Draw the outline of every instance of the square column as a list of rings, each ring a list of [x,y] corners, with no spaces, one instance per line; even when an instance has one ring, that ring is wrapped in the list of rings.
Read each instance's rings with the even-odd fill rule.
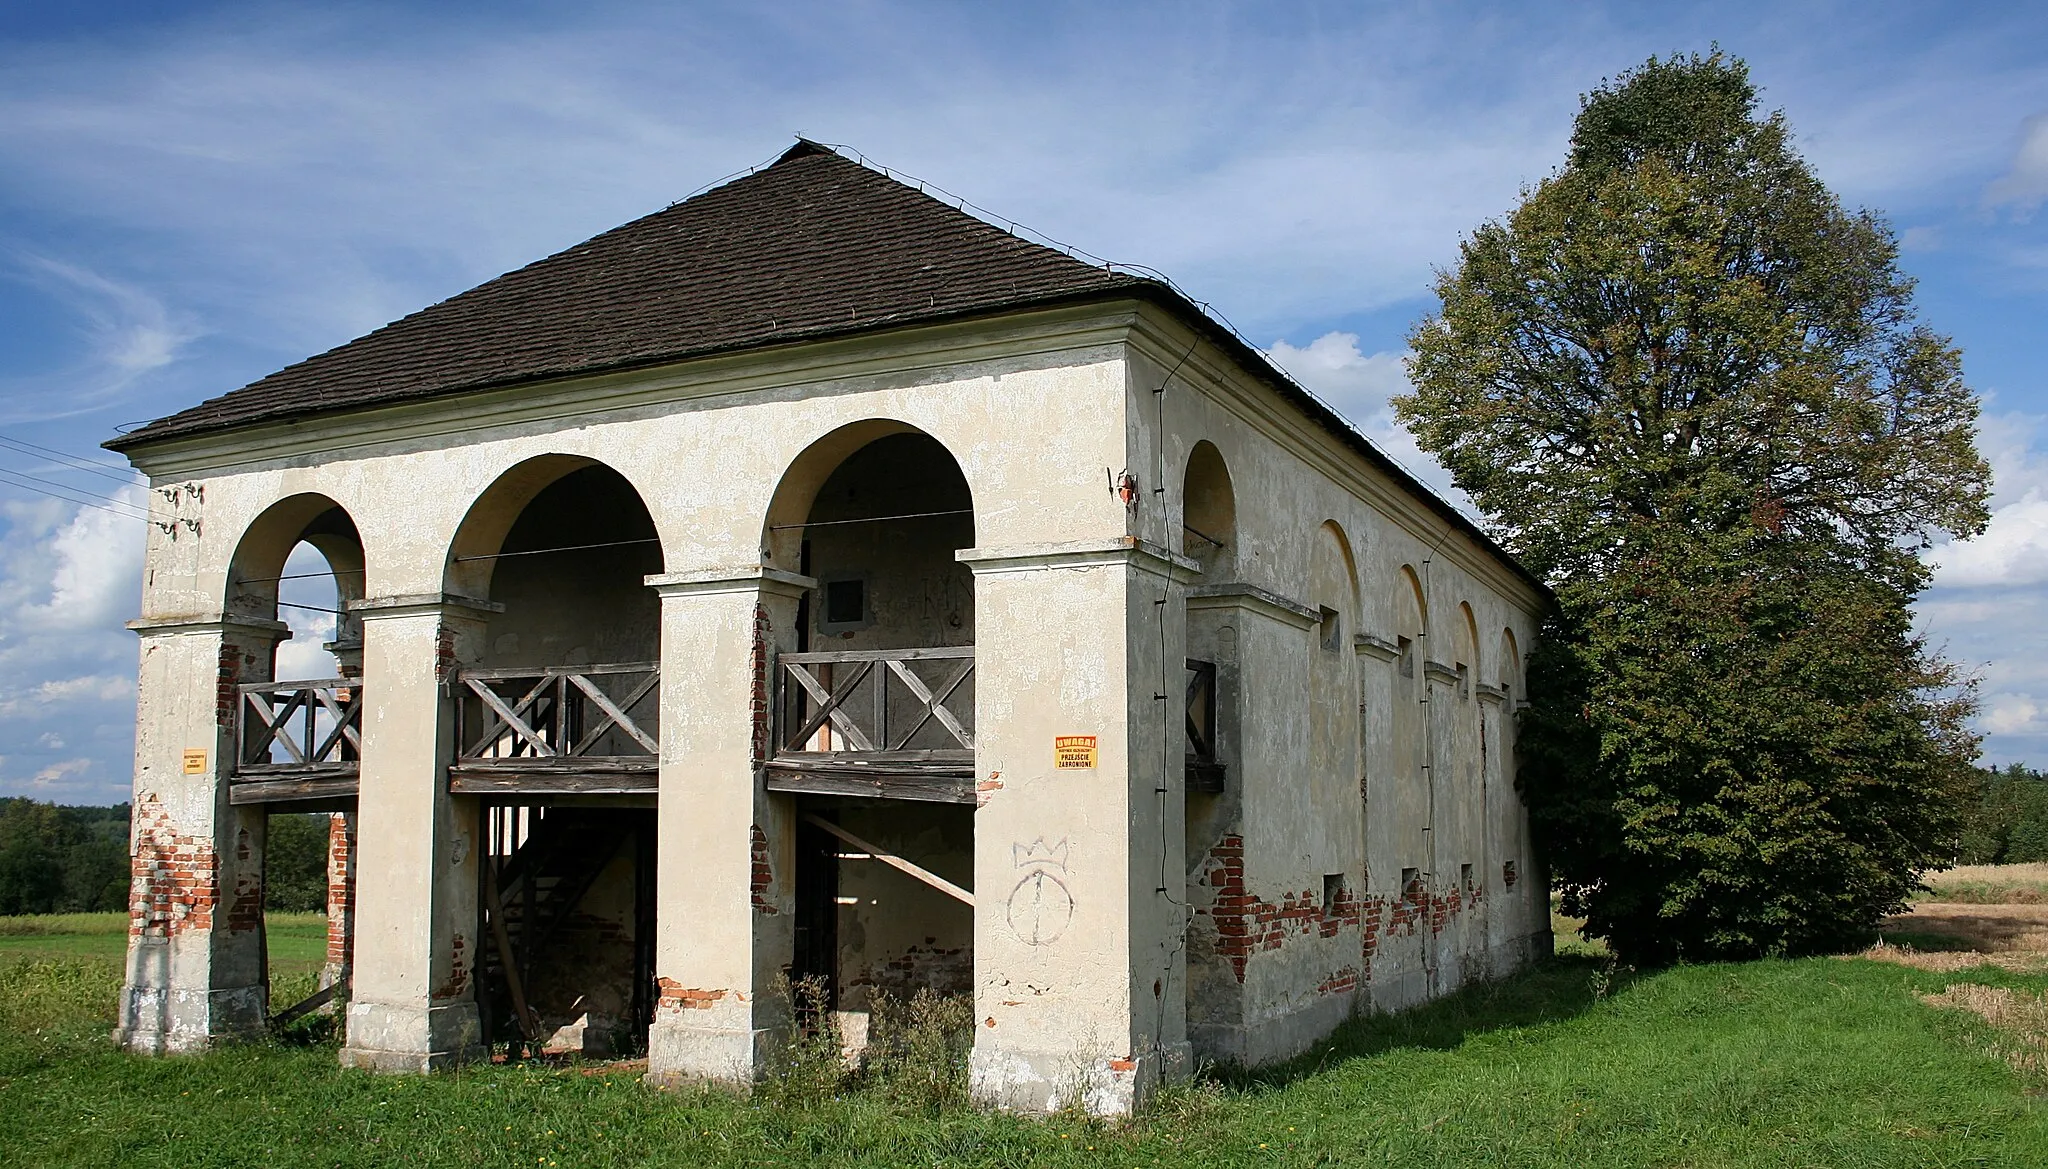
[[[353,984],[342,1064],[388,1072],[422,1072],[483,1057],[472,975],[478,961],[478,800],[448,792],[447,765],[455,751],[450,685],[456,668],[479,655],[489,603],[436,594],[354,602],[364,627],[363,674],[366,695],[357,815]]]
[[[191,1051],[225,1040],[263,1035],[269,1004],[262,917],[265,814],[260,808],[237,808],[227,801],[237,746],[233,736],[241,683],[268,679],[275,644],[290,633],[280,622],[241,618],[144,620],[129,624],[141,637],[131,844],[130,940],[116,1041],[128,1050],[150,1054]]]
[[[770,567],[747,567],[648,577],[661,596],[661,713],[655,965],[659,995],[649,1037],[649,1080],[665,1083],[696,1079],[752,1083],[787,1024],[787,1006],[772,990],[794,955],[791,800],[764,792],[762,768],[770,747],[774,653],[795,647],[797,600],[815,581]]]
[[[1129,1115],[1160,1081],[1186,1074],[1184,787],[1185,622],[1182,588],[1194,565],[1165,550],[1127,538],[1099,542],[961,551],[957,556],[976,572],[976,781],[982,797],[975,826],[975,1041],[971,1062],[973,1094],[982,1103],[1026,1112],[1077,1106],[1097,1115]]]

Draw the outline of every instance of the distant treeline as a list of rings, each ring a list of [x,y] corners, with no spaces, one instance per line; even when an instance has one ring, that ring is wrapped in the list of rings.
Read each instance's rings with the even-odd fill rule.
[[[1972,864],[2048,862],[2048,775],[2014,763],[2002,770],[1982,770],[1974,804],[1966,809],[1960,863]]]
[[[95,807],[54,805],[24,798],[0,798],[0,915],[79,912],[126,911],[129,891],[129,806]],[[323,814],[291,814],[270,816],[266,868],[266,907],[277,912],[324,910],[326,893],[325,860],[329,818]]]
[[[0,798],[0,915],[126,910],[129,886],[129,805],[99,807],[54,805],[23,798]],[[2002,770],[1981,769],[1978,787],[1965,813],[1959,862],[1969,864],[2048,862],[2048,775],[2015,763]],[[274,911],[319,911],[325,908],[328,817],[324,814],[280,814],[269,817],[265,906]]]

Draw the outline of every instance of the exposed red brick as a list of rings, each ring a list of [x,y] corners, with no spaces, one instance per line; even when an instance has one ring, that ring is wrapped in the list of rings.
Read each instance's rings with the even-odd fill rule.
[[[709,1010],[718,1002],[725,998],[728,992],[722,989],[706,989],[685,987],[675,980],[661,977],[658,981],[659,993],[657,1012],[674,1012],[692,1010]]]
[[[327,870],[328,879],[327,900],[328,927],[326,960],[330,973],[338,974],[348,969],[352,961],[352,940],[355,905],[355,833],[353,817],[346,813],[333,813],[330,818]]]
[[[1252,895],[1245,886],[1243,838],[1231,833],[1211,848],[1202,880],[1216,892],[1210,907],[1195,911],[1210,915],[1216,931],[1215,951],[1230,962],[1237,981],[1244,982],[1246,964],[1253,953],[1279,949],[1290,936],[1314,934],[1324,938],[1336,937],[1343,928],[1361,928],[1364,904],[1350,889],[1346,889],[1326,908],[1319,890],[1290,891],[1277,903]]]
[[[453,935],[451,946],[451,968],[449,976],[442,984],[431,992],[431,999],[438,1002],[459,1000],[467,990],[470,971],[467,950],[467,939],[459,932]]]
[[[438,629],[436,644],[436,679],[444,684],[454,679],[461,666],[456,649],[456,635],[451,627],[444,625]]]
[[[775,915],[780,911],[767,897],[772,890],[774,879],[767,837],[763,829],[757,824],[750,826],[751,848],[751,866],[750,893],[753,910],[766,915]]]
[[[210,931],[219,897],[219,862],[210,839],[179,833],[159,800],[144,799],[134,809],[134,844],[131,860],[131,888],[130,907],[132,936],[170,937],[190,931]],[[260,887],[258,901],[260,922]]]
[[[240,699],[239,685],[242,679],[242,655],[234,644],[224,641],[219,649],[216,700],[216,715],[218,726],[233,727],[236,718]]]
[[[771,625],[765,605],[756,603],[753,620],[751,660],[753,757],[757,766],[764,764],[772,753],[772,708],[770,700],[770,639]]]

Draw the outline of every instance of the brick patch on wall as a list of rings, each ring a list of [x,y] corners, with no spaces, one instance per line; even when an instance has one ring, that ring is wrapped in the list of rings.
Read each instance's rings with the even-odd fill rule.
[[[757,766],[765,763],[772,753],[772,710],[770,701],[769,652],[771,626],[765,605],[757,603],[754,610],[751,657],[753,757]]]
[[[179,833],[159,801],[147,798],[136,805],[134,847],[131,862],[131,936],[172,937],[188,931],[210,930],[219,896],[219,863],[209,839]]]
[[[1361,966],[1340,968],[1317,987],[1321,994],[1347,993],[1372,980],[1373,960],[1384,938],[1411,937],[1426,927],[1433,936],[1441,934],[1458,914],[1479,902],[1482,893],[1477,888],[1468,896],[1455,886],[1433,896],[1420,881],[1397,896],[1371,894],[1361,897],[1345,888],[1326,909],[1320,891],[1287,892],[1278,903],[1251,894],[1245,884],[1243,839],[1234,834],[1223,837],[1209,852],[1200,881],[1215,892],[1211,906],[1194,908],[1194,913],[1211,917],[1215,931],[1214,952],[1228,961],[1238,982],[1243,984],[1248,961],[1257,953],[1281,949],[1293,937],[1335,938],[1345,927],[1359,930]]]
[[[355,910],[354,835],[353,817],[346,813],[332,813],[330,817],[327,870],[327,938],[326,961],[329,973],[337,976],[350,966],[352,954],[353,915]]]
[[[242,675],[242,656],[237,647],[228,642],[223,642],[219,649],[216,700],[216,716],[218,726],[233,727],[240,701],[239,685]]]
[[[1326,910],[1320,890],[1289,892],[1277,903],[1250,894],[1245,885],[1242,836],[1226,835],[1209,852],[1202,879],[1216,892],[1211,907],[1194,911],[1211,915],[1217,933],[1216,952],[1230,962],[1238,983],[1244,982],[1246,964],[1254,953],[1280,949],[1289,937],[1313,934],[1325,938],[1335,937],[1344,927],[1360,928],[1364,903],[1346,888]]]
[[[659,994],[656,1011],[670,1014],[695,1010],[709,1010],[718,1002],[726,997],[727,991],[720,989],[687,988],[675,980],[667,978],[658,978]]]
[[[768,898],[774,879],[767,838],[763,829],[757,824],[750,826],[751,856],[750,894],[753,910],[766,915],[775,915],[780,911]]]

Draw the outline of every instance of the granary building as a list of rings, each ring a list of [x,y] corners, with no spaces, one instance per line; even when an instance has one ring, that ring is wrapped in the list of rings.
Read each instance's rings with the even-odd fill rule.
[[[329,982],[345,1005],[344,1063],[394,1072],[450,1067],[506,1044],[598,1054],[645,1050],[651,1078],[751,1079],[792,1024],[787,980],[813,979],[856,1044],[879,995],[971,996],[973,1092],[996,1106],[1123,1112],[1198,1059],[1256,1064],[1298,1053],[1355,1011],[1408,1006],[1548,952],[1547,898],[1512,775],[1522,659],[1546,600],[1541,586],[1481,533],[1169,284],[1046,248],[828,148],[805,142],[760,169],[113,441],[155,486],[141,617],[131,940],[119,1040],[136,1052],[183,1051],[262,1029],[272,1014],[262,911],[267,817],[288,811],[331,813]],[[279,677],[286,559],[310,545],[336,586],[329,677]]]

